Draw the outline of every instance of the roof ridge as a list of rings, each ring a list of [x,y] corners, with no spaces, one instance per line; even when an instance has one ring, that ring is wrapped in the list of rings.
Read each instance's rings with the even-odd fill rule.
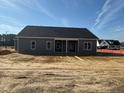
[[[42,26],[38,25],[40,26],[32,25],[28,25],[25,27],[44,27],[48,28],[46,27],[53,28],[61,28],[74,29],[85,29],[89,30],[87,28],[75,27],[70,27],[72,26],[68,27],[58,26],[46,26],[48,25],[44,26]]]

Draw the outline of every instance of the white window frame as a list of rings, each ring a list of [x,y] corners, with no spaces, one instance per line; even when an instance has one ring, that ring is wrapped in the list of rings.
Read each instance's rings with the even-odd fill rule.
[[[35,50],[36,48],[36,44],[36,40],[31,40],[30,42],[30,46],[31,50]],[[35,42],[35,46],[34,44],[35,47],[33,49],[32,46],[32,42]]]
[[[89,51],[93,50],[92,49],[92,42],[86,41],[83,43],[83,49]],[[85,49],[85,44],[87,44],[87,47]],[[91,45],[89,50],[89,47],[88,49],[89,46],[88,45],[90,44]]]
[[[52,41],[48,40],[46,42],[46,50],[51,50],[52,49],[52,45],[51,47],[52,44]],[[48,43],[50,43],[50,48],[48,48]]]

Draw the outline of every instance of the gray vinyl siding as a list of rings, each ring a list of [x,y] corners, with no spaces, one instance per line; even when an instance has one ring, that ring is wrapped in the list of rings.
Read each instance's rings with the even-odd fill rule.
[[[95,55],[96,53],[96,40],[79,40],[79,54],[88,55]],[[92,47],[91,50],[85,50],[84,47],[84,42],[91,42],[92,46],[90,47]]]
[[[28,38],[24,39],[26,38],[20,38],[19,41],[19,50],[17,50],[21,53],[25,53],[34,54],[49,54],[54,53],[54,40],[52,39],[36,39],[32,38],[34,39]],[[34,50],[31,49],[31,41],[36,41],[36,49]],[[46,42],[49,41],[51,42],[51,49],[49,50],[46,49]]]
[[[120,49],[120,45],[109,45],[108,49]]]
[[[17,38],[16,40],[15,38],[14,43],[15,50],[17,50]]]
[[[61,54],[66,55],[92,55],[96,54],[96,39],[98,39],[98,37],[96,36],[86,28],[77,28],[63,27],[59,27],[41,26],[26,26],[17,36],[17,41],[15,41],[15,48],[19,53],[32,54],[43,54],[49,55],[49,54],[53,55],[53,54],[57,55]],[[92,46],[92,50],[84,50],[84,42],[88,42],[86,41],[91,42]],[[58,46],[62,47],[57,49],[55,40],[57,40],[57,37],[59,41],[59,39],[63,38],[66,42],[65,44],[60,43]],[[49,49],[48,50],[46,46],[48,40],[49,41],[51,42],[51,48]],[[36,48],[32,50],[31,47],[31,41],[32,41],[36,42],[36,47],[34,42],[32,42],[32,48]],[[72,42],[67,42],[70,40],[72,40]],[[57,53],[57,51],[58,51],[61,53]],[[91,40],[86,40],[89,39]],[[89,45],[88,43],[87,45]],[[56,51],[54,50],[58,50]],[[76,40],[78,41],[75,41]],[[49,43],[48,44],[49,46]]]
[[[15,47],[16,49],[19,53],[34,54],[45,54],[49,55],[54,54],[58,54],[53,51],[55,51],[54,44],[55,46],[54,42],[55,43],[54,39],[47,39],[33,38],[18,38],[17,40],[19,41],[15,41],[15,45],[16,43]],[[78,43],[77,47],[78,45],[78,51],[75,53],[65,53],[67,52],[61,54],[66,54],[70,55],[68,54],[81,55],[95,55],[96,53],[96,40],[79,40]],[[92,46],[91,50],[85,50],[84,47],[84,42],[91,42]],[[34,50],[31,49],[31,41],[36,41],[36,49]],[[51,42],[51,49],[49,50],[47,50],[46,46],[46,42],[49,41]],[[69,45],[68,46],[69,48]]]

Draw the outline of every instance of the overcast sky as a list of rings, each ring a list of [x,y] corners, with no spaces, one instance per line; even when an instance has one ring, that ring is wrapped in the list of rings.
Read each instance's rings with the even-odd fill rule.
[[[36,25],[41,26],[39,25],[49,26],[53,26],[72,27],[76,27],[87,28],[89,29],[100,38],[105,39],[118,39],[122,41],[124,41],[124,0],[0,0],[0,34],[9,33],[14,33],[16,34],[27,25]]]

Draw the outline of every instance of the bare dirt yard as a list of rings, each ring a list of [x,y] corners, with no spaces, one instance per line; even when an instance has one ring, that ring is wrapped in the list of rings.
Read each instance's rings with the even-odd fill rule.
[[[11,54],[4,55],[0,55],[0,93],[124,93],[124,58],[123,56],[119,57],[104,57],[94,57],[90,56],[85,57],[81,56],[37,56],[27,55],[15,53],[11,53]]]

